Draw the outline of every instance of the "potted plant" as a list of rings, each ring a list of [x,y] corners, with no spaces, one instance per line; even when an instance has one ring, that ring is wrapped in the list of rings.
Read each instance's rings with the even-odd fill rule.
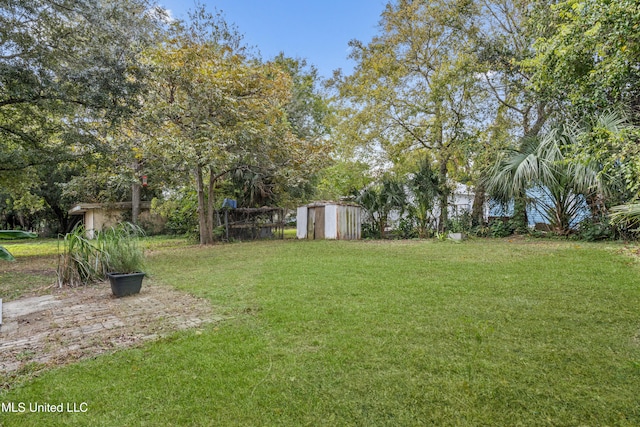
[[[124,223],[116,227],[112,228],[100,234],[99,239],[102,241],[100,245],[103,255],[105,270],[110,281],[112,292],[116,297],[120,297],[139,293],[145,273],[142,271],[144,266],[144,254],[142,249],[139,244],[138,237],[142,234],[142,230],[138,227],[129,223]]]

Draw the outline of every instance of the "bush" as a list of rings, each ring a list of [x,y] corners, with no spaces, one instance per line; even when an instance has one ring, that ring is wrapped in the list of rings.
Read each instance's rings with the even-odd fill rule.
[[[512,221],[504,221],[500,219],[497,219],[490,222],[489,227],[489,234],[491,237],[498,238],[507,237],[513,234],[515,230],[515,227]]]
[[[616,234],[615,228],[606,217],[600,219],[590,218],[584,220],[579,223],[577,232],[574,236],[574,238],[587,241],[610,240],[615,238]]]
[[[365,239],[378,239],[380,238],[380,234],[377,227],[370,223],[366,222],[362,224],[362,238]]]
[[[197,196],[195,192],[188,192],[184,193],[179,193],[163,201],[156,199],[152,200],[152,213],[157,213],[167,220],[165,227],[169,234],[180,235],[197,235],[198,231],[197,200]]]
[[[470,233],[472,228],[472,217],[470,211],[464,211],[457,216],[449,219],[447,223],[447,230],[454,233]]]
[[[402,239],[410,239],[418,237],[418,233],[416,228],[415,223],[412,218],[404,218],[400,219],[398,226],[397,233],[398,231],[398,237]]]

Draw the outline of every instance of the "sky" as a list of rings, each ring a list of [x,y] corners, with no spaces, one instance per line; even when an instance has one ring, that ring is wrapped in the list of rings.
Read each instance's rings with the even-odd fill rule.
[[[368,42],[378,33],[378,22],[387,0],[200,0],[209,11],[217,10],[222,11],[227,22],[235,24],[239,32],[244,35],[245,44],[256,48],[260,52],[262,59],[267,60],[282,52],[289,57],[306,59],[308,64],[315,66],[322,77],[329,78],[335,69],[341,68],[346,75],[351,73],[355,63],[348,59],[349,51],[348,42],[353,39]],[[160,5],[170,10],[173,17],[181,19],[188,19],[187,11],[196,5],[192,0],[157,0]]]

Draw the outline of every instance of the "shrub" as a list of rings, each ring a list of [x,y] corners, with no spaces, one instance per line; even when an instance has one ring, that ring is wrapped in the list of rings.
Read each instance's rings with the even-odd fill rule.
[[[513,234],[515,230],[515,227],[512,221],[504,221],[500,219],[497,219],[490,222],[489,227],[489,233],[491,237],[500,238],[509,236]]]
[[[605,240],[609,240],[615,238],[616,232],[615,227],[610,222],[608,218],[605,217],[600,219],[590,218],[584,220],[579,223],[577,233],[573,236],[580,240],[592,241]]]

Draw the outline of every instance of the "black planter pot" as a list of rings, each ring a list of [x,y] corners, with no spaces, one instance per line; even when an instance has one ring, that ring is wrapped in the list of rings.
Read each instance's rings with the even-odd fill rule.
[[[106,273],[109,278],[113,295],[117,297],[121,297],[139,293],[145,273],[140,272],[138,273],[119,273],[115,272],[113,273]]]

